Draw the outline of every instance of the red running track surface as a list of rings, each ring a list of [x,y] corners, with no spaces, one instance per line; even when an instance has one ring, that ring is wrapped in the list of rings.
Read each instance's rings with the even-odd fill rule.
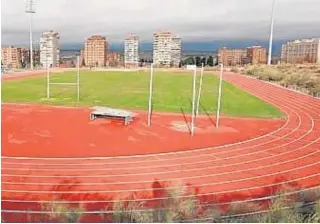
[[[287,115],[286,121],[279,123],[279,121],[260,121],[259,126],[252,125],[247,134],[242,134],[246,128],[238,127],[242,120],[223,119],[222,123],[226,128],[217,134],[208,128],[210,120],[203,118],[199,119],[202,131],[193,141],[183,132],[176,132],[169,128],[172,116],[157,115],[155,119],[155,129],[165,136],[165,141],[157,140],[160,136],[151,137],[157,144],[150,148],[147,147],[140,151],[150,150],[148,154],[160,150],[171,153],[119,156],[117,149],[121,145],[118,141],[106,148],[105,157],[97,158],[79,158],[82,155],[97,156],[93,149],[87,152],[73,148],[67,149],[61,145],[55,154],[46,155],[58,157],[65,151],[65,155],[78,158],[42,158],[52,149],[49,141],[40,142],[46,148],[40,149],[36,148],[39,138],[34,137],[33,125],[27,127],[26,132],[32,132],[31,136],[19,133],[17,124],[10,132],[17,131],[7,140],[16,145],[30,144],[35,149],[14,147],[7,142],[3,142],[2,169],[2,214],[6,220],[26,219],[26,211],[37,214],[41,211],[41,203],[54,200],[64,203],[81,204],[86,211],[94,213],[105,207],[110,208],[115,200],[132,200],[151,204],[167,198],[160,188],[166,186],[171,189],[179,188],[184,185],[198,197],[209,205],[220,203],[228,203],[232,200],[250,201],[272,195],[278,189],[284,186],[299,189],[307,189],[318,187],[320,183],[320,101],[311,97],[293,92],[247,77],[226,73],[225,79],[237,86],[278,107]],[[41,127],[50,112],[40,112],[48,108],[36,106],[39,110],[29,110],[26,115],[34,113],[41,117],[36,126]],[[25,127],[23,119],[19,118],[19,112],[10,118],[10,113],[18,108],[4,105],[4,119],[16,119]],[[142,129],[143,114],[140,121],[124,129],[127,133],[134,133],[133,129]],[[117,124],[86,124],[93,130],[102,127],[112,126],[116,130]],[[60,139],[71,127],[66,118],[62,118],[63,124]],[[229,139],[223,140],[228,135],[232,136],[231,130],[239,131],[239,140],[235,135]],[[101,217],[90,215],[90,221],[101,221]],[[37,133],[45,139],[49,138],[52,133]],[[177,148],[176,138],[181,138],[183,147]],[[64,142],[76,142],[75,138],[71,141],[69,133]],[[211,135],[221,137],[207,141]],[[185,151],[187,146],[199,149]],[[131,150],[137,150],[144,145],[138,145]],[[166,136],[166,129],[173,133]],[[124,145],[132,141],[124,139]],[[96,140],[98,146],[105,144]],[[66,109],[65,116],[71,118]],[[82,109],[73,113],[83,113]],[[19,139],[19,135],[29,142]],[[59,135],[55,129],[54,136]],[[39,158],[23,157],[21,156],[31,156]],[[81,138],[80,142],[88,140]],[[164,126],[159,125],[163,120]],[[114,136],[119,135],[115,130]],[[107,156],[109,152],[113,157]],[[130,147],[136,144],[132,142]],[[82,127],[80,122],[78,128]]]

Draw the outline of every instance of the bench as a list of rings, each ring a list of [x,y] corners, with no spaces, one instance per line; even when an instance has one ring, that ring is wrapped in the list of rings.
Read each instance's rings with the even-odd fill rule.
[[[98,118],[108,118],[124,120],[124,125],[127,125],[134,120],[133,119],[134,116],[132,112],[123,110],[115,109],[106,107],[102,107],[96,106],[97,107],[93,107],[94,111],[93,110],[90,114],[90,120],[92,120],[92,121]]]

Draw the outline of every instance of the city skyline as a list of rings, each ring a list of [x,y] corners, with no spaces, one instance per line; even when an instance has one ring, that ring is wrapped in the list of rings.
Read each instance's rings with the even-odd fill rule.
[[[222,3],[214,0],[202,0],[198,1],[186,0],[173,2],[166,0],[161,2],[156,0],[152,2],[140,0],[129,1],[125,0],[113,1],[106,1],[94,0],[95,4],[89,4],[85,1],[79,0],[73,0],[53,2],[48,0],[38,0],[36,8],[37,12],[34,18],[34,36],[39,36],[44,30],[53,29],[61,34],[61,43],[82,43],[89,36],[95,33],[105,36],[108,41],[117,43],[121,42],[128,32],[132,32],[138,35],[142,43],[152,41],[152,33],[162,30],[170,30],[183,38],[185,42],[192,41],[235,40],[251,39],[264,41],[268,39],[272,0],[260,1],[245,0],[243,1],[227,0]],[[278,0],[275,17],[275,39],[297,39],[320,36],[320,31],[317,27],[320,21],[317,10],[320,6],[320,2],[316,0]],[[28,41],[28,17],[24,12],[25,6],[24,2],[17,0],[11,0],[2,2],[2,45],[26,45]],[[70,7],[74,10],[71,14]],[[83,7],[87,11],[82,11]]]

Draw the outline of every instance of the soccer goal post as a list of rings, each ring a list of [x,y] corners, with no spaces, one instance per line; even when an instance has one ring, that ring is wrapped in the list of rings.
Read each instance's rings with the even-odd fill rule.
[[[75,87],[76,91],[77,99],[78,103],[80,100],[80,58],[81,57],[77,56],[77,67],[76,82],[70,83],[64,82],[66,83],[51,82],[50,79],[50,67],[47,61],[47,99],[50,99],[50,93],[51,87],[52,85],[63,86],[71,86]]]

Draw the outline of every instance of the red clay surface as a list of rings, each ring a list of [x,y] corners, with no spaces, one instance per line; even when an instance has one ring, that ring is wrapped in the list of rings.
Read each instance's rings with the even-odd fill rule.
[[[165,136],[165,142],[159,136],[147,137],[140,133],[129,139],[129,133],[146,132],[147,128],[143,126],[144,115],[140,115],[140,119],[126,128],[120,128],[127,133],[127,138],[119,137],[131,149],[120,149],[128,151],[138,149],[144,145],[130,140],[139,139],[156,143],[152,148],[144,146],[144,150],[175,150],[179,141],[182,145],[180,149],[208,147],[199,150],[172,152],[165,154],[150,154],[146,155],[96,158],[61,158],[45,159],[40,157],[44,155],[53,156],[50,147],[51,138],[64,139],[64,144],[58,145],[55,151],[70,156],[76,152],[94,156],[97,152],[110,153],[120,153],[115,149],[122,144],[110,139],[108,127],[112,127],[112,136],[118,136],[120,129],[119,124],[107,124],[102,121],[88,123],[88,113],[81,110],[71,112],[66,109],[55,109],[63,114],[60,119],[48,120],[50,113],[47,107],[40,107],[36,110],[24,108],[17,112],[18,107],[4,106],[3,118],[2,151],[2,214],[5,221],[26,221],[28,212],[34,214],[33,221],[40,217],[41,204],[54,200],[75,205],[81,204],[83,209],[90,213],[81,220],[94,222],[108,220],[99,215],[95,215],[91,213],[101,213],[101,209],[111,210],[113,202],[118,199],[145,202],[148,206],[152,206],[168,197],[161,188],[165,186],[172,188],[179,188],[184,184],[201,201],[206,202],[206,206],[217,205],[226,206],[232,201],[266,201],[264,197],[273,195],[275,191],[284,187],[293,189],[297,192],[320,186],[320,100],[277,87],[257,80],[238,75],[226,74],[225,79],[266,101],[270,102],[287,114],[286,122],[270,121],[247,122],[245,127],[239,126],[244,120],[223,119],[222,123],[225,128],[215,134],[213,130],[202,131],[192,140],[187,134],[174,131],[169,128],[172,116],[155,116],[151,131]],[[96,134],[92,134],[88,131],[86,137],[77,138],[80,142],[95,141],[97,146],[108,145],[104,150],[92,145],[87,146],[88,152],[82,151],[82,145],[66,147],[68,141],[77,142],[68,138],[74,133],[63,134],[72,129],[71,120],[79,128],[85,125]],[[209,127],[211,121],[204,118],[197,120],[202,127]],[[39,120],[31,122],[27,121],[34,115],[39,116]],[[16,125],[6,132],[6,122]],[[38,132],[45,129],[48,124],[53,128],[49,132]],[[40,153],[36,158],[27,158],[35,152]],[[215,145],[230,143],[236,141],[242,142],[220,146]],[[104,141],[97,140],[106,132]],[[59,125],[54,122],[60,123],[61,133],[56,129]],[[24,144],[33,148],[19,148]],[[36,147],[40,144],[47,147],[41,149]],[[173,120],[184,121],[179,116]],[[77,134],[86,131],[77,129]],[[24,110],[27,116],[21,117]],[[20,158],[15,157],[18,150]],[[246,138],[252,138],[247,141],[241,141]],[[233,136],[228,139],[222,136]],[[230,129],[238,131],[234,134]],[[184,197],[190,197],[189,193]],[[132,147],[136,144],[141,146]],[[81,119],[86,121],[75,121]],[[73,117],[73,113],[78,115]]]
[[[62,108],[46,106],[2,104],[2,123],[3,127],[2,136],[2,156],[50,157],[99,157],[132,155],[171,152],[201,148],[234,143],[263,135],[281,127],[286,122],[279,120],[263,120],[231,118],[222,118],[222,122],[219,129],[215,129],[215,122],[212,118],[205,116],[196,118],[196,135],[192,138],[189,133],[190,117],[185,120],[183,115],[179,114],[154,114],[152,117],[152,125],[150,129],[146,124],[147,115],[139,112],[133,123],[125,127],[122,121],[103,119],[98,119],[94,121],[90,121],[89,116],[91,109],[86,109]]]

